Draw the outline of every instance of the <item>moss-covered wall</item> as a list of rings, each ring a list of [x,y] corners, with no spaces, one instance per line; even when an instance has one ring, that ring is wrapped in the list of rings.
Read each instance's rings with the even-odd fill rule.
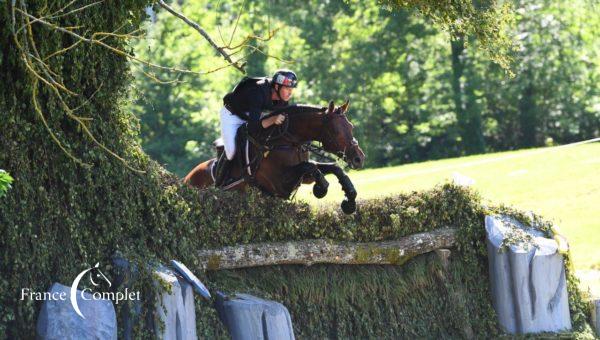
[[[507,337],[500,329],[491,302],[483,220],[485,214],[507,214],[550,235],[551,223],[538,216],[520,212],[508,207],[484,208],[476,195],[463,189],[451,186],[444,186],[431,191],[382,200],[374,200],[362,205],[373,213],[380,207],[382,215],[403,211],[433,211],[416,202],[447,202],[446,208],[451,211],[459,207],[469,215],[459,219],[455,214],[445,222],[459,230],[457,246],[451,250],[449,261],[445,263],[436,253],[423,254],[399,266],[360,265],[316,265],[309,267],[295,265],[263,267],[235,270],[211,271],[204,277],[210,288],[231,294],[247,293],[281,302],[289,308],[296,336],[303,339],[326,338],[497,338]],[[588,323],[589,309],[578,288],[578,283],[573,274],[570,257],[566,254],[567,286],[573,331],[561,334],[546,334],[522,336],[516,338],[571,338],[586,339],[597,338]],[[197,305],[198,332],[208,338],[227,338],[227,334],[209,303],[203,302]],[[381,232],[391,225],[378,220],[384,227],[380,229],[363,220],[364,229]],[[391,238],[396,238],[419,229],[407,224]],[[386,210],[383,202],[394,203],[395,209]],[[438,211],[437,215],[444,221],[444,215]],[[459,206],[456,200],[467,204]],[[374,236],[373,240],[383,238]]]
[[[413,259],[403,266],[348,266],[318,265],[311,267],[287,266],[231,271],[215,272],[207,276],[212,285],[231,292],[248,292],[282,302],[290,311],[295,334],[299,339],[348,338],[467,338],[475,336],[479,338],[495,336],[498,332],[494,320],[494,314],[485,296],[485,290],[471,289],[464,291],[463,281],[474,272],[463,267],[464,263],[455,258],[446,272],[435,254],[431,253]],[[227,336],[219,322],[215,322],[214,311],[200,307],[198,314],[201,325],[198,330],[208,338]]]
[[[136,263],[156,259],[165,262],[175,257],[199,273],[195,250],[205,247],[274,240],[294,240],[324,237],[341,240],[370,241],[392,239],[413,233],[447,226],[460,228],[462,240],[455,256],[460,259],[447,282],[425,274],[437,270],[435,262],[421,259],[404,267],[325,268],[268,268],[201,275],[213,288],[230,289],[246,288],[285,301],[297,320],[298,335],[389,335],[416,334],[459,335],[462,331],[458,320],[468,320],[476,334],[497,333],[489,298],[482,225],[484,210],[474,193],[452,186],[444,186],[431,191],[361,203],[355,215],[345,216],[333,208],[314,213],[306,205],[276,200],[253,192],[246,196],[209,190],[201,192],[188,188],[146,156],[136,142],[136,119],[121,109],[130,79],[127,60],[99,46],[83,43],[45,61],[59,82],[80,95],[76,96],[63,95],[69,108],[83,106],[74,113],[92,120],[85,124],[99,142],[125,159],[128,165],[146,172],[138,173],[126,168],[122,162],[101,149],[68,114],[56,95],[26,68],[23,49],[17,47],[13,34],[24,22],[23,13],[15,12],[13,21],[12,1],[1,1],[0,9],[0,166],[14,177],[13,187],[0,202],[0,338],[34,338],[36,316],[42,302],[19,301],[21,288],[44,291],[54,282],[69,284],[80,271],[99,262],[110,273],[110,257],[117,250]],[[89,37],[92,32],[129,32],[139,27],[148,0],[107,0],[72,15],[51,19],[54,24],[65,26],[82,26],[73,30]],[[76,43],[73,37],[39,24],[32,24],[31,36],[42,58]],[[17,1],[18,7],[37,17],[49,15],[71,1]],[[459,281],[472,303],[457,308],[442,301],[443,292],[456,288]],[[200,316],[200,332],[209,335],[222,331],[212,322],[214,315]],[[383,294],[389,302],[358,298],[360,289]],[[154,294],[141,279],[136,287],[148,302]],[[33,44],[21,30],[16,39],[33,54]],[[126,43],[115,37],[107,37],[104,42],[127,51]],[[452,315],[447,319],[427,314],[426,306]],[[68,153],[90,166],[81,166],[65,153],[52,138],[49,129]],[[325,317],[319,314],[324,305],[332,308]],[[392,312],[404,322],[393,326]],[[426,320],[437,321],[426,334]],[[35,110],[33,96],[36,92],[40,110]],[[577,316],[581,315],[581,306],[572,304]],[[33,62],[33,67],[42,75],[42,66]],[[208,313],[207,307],[199,303],[199,309]],[[136,336],[150,335],[137,329]],[[384,322],[380,327],[370,322]]]

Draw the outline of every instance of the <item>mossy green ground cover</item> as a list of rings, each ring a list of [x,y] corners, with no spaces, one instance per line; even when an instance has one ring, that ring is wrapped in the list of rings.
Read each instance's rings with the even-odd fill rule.
[[[452,180],[458,174],[472,178],[476,182],[471,186],[477,190],[486,201],[495,204],[509,204],[521,210],[529,210],[541,215],[557,224],[568,238],[576,270],[600,269],[600,142],[568,147],[553,147],[498,153],[426,162],[394,167],[351,172],[350,175],[359,193],[358,197],[364,199],[421,190],[430,188],[441,182]],[[329,194],[322,200],[326,202],[339,202],[343,197],[335,178],[327,177],[331,184]],[[310,187],[305,186],[298,192],[298,197],[315,205],[322,204],[311,195]],[[600,293],[600,282],[589,282],[595,292]]]
[[[482,303],[472,285],[485,277],[473,277],[472,273],[485,268],[473,263],[468,264],[455,254],[446,269],[434,252],[416,257],[402,266],[378,266],[316,265],[309,267],[296,265],[253,268],[243,270],[211,272],[208,278],[211,283],[232,292],[248,292],[282,302],[290,311],[296,337],[300,339],[336,339],[446,338],[494,337],[499,335],[495,322],[495,316],[489,304]],[[208,338],[228,337],[216,318],[215,312],[207,308],[199,308],[199,320],[208,327],[201,327],[201,333]],[[572,334],[578,337],[586,333]],[[464,285],[463,279],[471,282]],[[475,298],[478,303],[469,303]]]

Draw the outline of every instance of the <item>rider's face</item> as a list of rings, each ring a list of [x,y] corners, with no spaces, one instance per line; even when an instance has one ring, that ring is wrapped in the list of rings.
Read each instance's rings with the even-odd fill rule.
[[[289,100],[292,96],[294,88],[286,86],[280,86],[279,95],[281,100],[285,101],[289,101]]]

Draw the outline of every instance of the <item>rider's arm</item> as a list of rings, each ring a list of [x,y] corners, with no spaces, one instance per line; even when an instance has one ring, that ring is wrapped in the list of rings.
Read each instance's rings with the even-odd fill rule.
[[[259,131],[262,127],[260,123],[261,112],[263,111],[264,101],[263,95],[261,91],[257,88],[249,91],[245,94],[246,100],[249,105],[248,110],[248,129],[251,134]]]
[[[264,94],[261,90],[257,88],[257,89],[248,91],[247,95],[247,99],[249,104],[248,117],[248,129],[251,134],[267,128],[274,124],[281,124],[284,119],[284,115],[279,115],[267,118],[261,121],[260,119],[262,110],[263,112],[267,107],[266,103],[263,101],[270,100],[270,98],[265,98]]]

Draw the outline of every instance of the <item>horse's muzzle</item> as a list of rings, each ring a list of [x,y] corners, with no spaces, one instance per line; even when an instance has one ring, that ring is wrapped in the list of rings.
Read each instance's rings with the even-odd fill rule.
[[[365,158],[365,155],[358,145],[355,145],[351,150],[347,158],[347,162],[349,166],[353,169],[359,169],[363,167]]]

